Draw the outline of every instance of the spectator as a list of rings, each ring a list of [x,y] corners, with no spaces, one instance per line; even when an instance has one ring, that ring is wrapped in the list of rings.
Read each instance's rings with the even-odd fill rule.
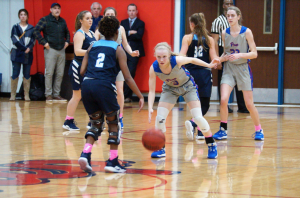
[[[22,63],[23,65],[23,81],[25,101],[30,101],[29,95],[30,81],[31,81],[30,74],[30,70],[32,63],[33,59],[33,55],[32,50],[35,43],[35,39],[33,34],[34,28],[32,25],[28,24],[28,11],[25,9],[19,9],[18,15],[20,22],[16,24],[12,27],[11,36],[12,41],[13,45],[11,53],[11,59],[13,67],[13,70],[11,78],[11,96],[10,100],[14,101],[16,97],[16,92],[20,71]]]
[[[228,7],[233,6],[233,0],[223,0],[223,9],[224,13],[222,14],[213,21],[211,30],[212,36],[215,42],[217,55],[221,56],[223,53],[223,47],[224,45],[222,41],[221,36],[223,30],[229,27],[229,24],[227,20],[226,15]],[[238,106],[238,112],[243,113],[249,113],[249,112],[246,107],[244,100],[242,91],[238,91],[237,86],[235,86],[237,100]],[[221,98],[220,93],[220,83],[222,75],[223,69],[221,64],[218,71],[218,93],[219,99]],[[228,107],[228,112],[231,113],[234,111]]]
[[[52,3],[50,11],[52,12],[47,16],[41,18],[35,28],[34,34],[39,43],[44,46],[45,68],[45,84],[46,92],[45,90],[46,101],[67,101],[60,96],[61,84],[64,72],[65,62],[65,50],[68,46],[70,41],[70,36],[69,31],[67,27],[66,21],[60,17],[61,10],[61,6],[57,3]],[[52,79],[55,70],[55,74],[54,85]],[[43,31],[44,37],[41,35],[40,31]],[[52,83],[53,85],[53,92],[52,89]]]
[[[99,21],[104,17],[100,15],[101,11],[102,11],[102,7],[100,3],[96,2],[94,2],[91,6],[91,11],[92,15],[93,23],[90,29],[91,31],[95,32],[97,26],[99,22]]]
[[[139,50],[140,56],[138,57],[133,57],[129,54],[126,51],[127,59],[127,63],[132,77],[134,78],[139,59],[139,57],[141,57],[145,56],[145,55],[142,38],[144,33],[145,23],[139,19],[137,17],[138,12],[137,7],[135,4],[129,4],[127,10],[127,12],[129,16],[129,18],[121,21],[121,25],[124,27],[126,34],[127,39],[132,51]],[[131,102],[132,92],[132,91],[126,83],[124,87],[125,102]]]

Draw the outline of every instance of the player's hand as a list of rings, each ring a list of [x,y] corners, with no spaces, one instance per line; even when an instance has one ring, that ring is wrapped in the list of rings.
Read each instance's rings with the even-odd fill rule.
[[[149,125],[151,123],[151,119],[153,111],[153,109],[149,109],[151,110],[147,110],[149,111],[149,116],[148,114],[149,118],[148,117],[149,120]]]
[[[222,68],[222,63],[218,64],[217,63],[217,68],[215,69],[221,70]]]
[[[130,54],[132,57],[137,57],[141,54],[139,54],[139,50],[136,50],[134,51]]]
[[[226,54],[225,56],[222,56],[222,62],[228,61],[229,59],[229,55]]]
[[[235,54],[230,54],[228,58],[229,61],[233,61],[237,59],[241,58],[241,54],[237,53],[233,53]]]
[[[49,43],[47,43],[43,46],[48,50],[50,49]]]
[[[138,111],[139,112],[140,112],[144,105],[144,98],[141,98],[139,101],[139,107],[140,107]]]
[[[68,47],[69,43],[67,42],[65,42],[64,49],[66,49]]]
[[[211,62],[210,64],[220,64],[221,62],[219,58],[214,58]]]

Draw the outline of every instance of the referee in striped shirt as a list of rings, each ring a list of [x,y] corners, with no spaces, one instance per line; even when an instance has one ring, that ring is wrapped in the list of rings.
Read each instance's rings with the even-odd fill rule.
[[[211,29],[211,34],[215,42],[216,47],[215,45],[216,52],[220,57],[223,53],[223,48],[224,44],[222,40],[222,31],[230,26],[225,15],[226,15],[228,7],[233,6],[233,0],[223,0],[223,6],[224,14],[222,14],[213,21]],[[237,100],[238,106],[238,112],[243,113],[249,113],[249,112],[246,107],[244,100],[242,91],[238,91],[237,86],[235,86]],[[218,68],[218,95],[220,100],[220,85],[222,74],[223,69],[221,64]],[[231,113],[234,111],[228,107],[228,112]]]

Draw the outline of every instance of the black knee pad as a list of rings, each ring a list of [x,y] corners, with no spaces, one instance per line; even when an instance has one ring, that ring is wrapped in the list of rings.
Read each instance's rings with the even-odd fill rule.
[[[112,121],[110,121],[106,120],[107,123],[109,128],[108,131],[109,131],[109,135],[108,141],[107,144],[112,144],[119,145],[120,143],[120,133],[119,128],[120,130],[119,123],[119,114],[116,110],[115,112],[108,114],[106,114],[107,117],[111,117],[116,116],[116,119]],[[114,132],[110,131],[110,124],[116,124],[117,126],[117,128],[118,132]],[[116,136],[116,138],[113,138],[109,136],[112,136]]]
[[[100,112],[100,113],[89,115],[90,116],[91,128],[86,132],[85,137],[86,139],[88,136],[92,136],[93,137],[95,141],[97,141],[99,136],[101,136],[102,130],[103,132],[104,117],[104,113]],[[96,117],[101,117],[95,120],[91,119],[94,118],[98,118]]]

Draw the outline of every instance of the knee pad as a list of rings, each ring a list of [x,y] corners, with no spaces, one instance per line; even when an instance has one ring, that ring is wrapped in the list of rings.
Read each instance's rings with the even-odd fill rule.
[[[104,115],[101,111],[100,113],[94,114],[89,115],[91,124],[91,128],[86,132],[85,137],[86,139],[88,136],[92,136],[93,137],[95,141],[97,141],[99,136],[101,136],[102,130],[103,132],[103,127],[102,127],[104,123]],[[99,118],[97,119],[91,119],[93,118]]]
[[[161,131],[165,133],[166,132],[166,128],[165,124],[167,116],[168,116],[169,110],[166,108],[162,107],[158,107],[157,112],[156,120],[155,124],[156,128],[160,129]]]
[[[204,117],[203,118],[201,108],[193,108],[192,110],[191,108],[191,113],[193,117],[194,121],[198,126],[202,132],[206,132],[209,131],[210,127],[208,123]]]
[[[112,121],[110,121],[106,120],[107,124],[108,124],[108,128],[109,136],[107,144],[113,144],[118,145],[120,144],[120,140],[121,132],[118,130],[120,130],[119,121],[119,115],[118,111],[115,111],[115,112],[108,114],[105,115],[108,117],[114,117],[115,115],[116,119]],[[110,128],[110,125],[113,124],[117,125],[117,132],[112,132]],[[111,136],[115,136],[116,137],[111,137]]]

